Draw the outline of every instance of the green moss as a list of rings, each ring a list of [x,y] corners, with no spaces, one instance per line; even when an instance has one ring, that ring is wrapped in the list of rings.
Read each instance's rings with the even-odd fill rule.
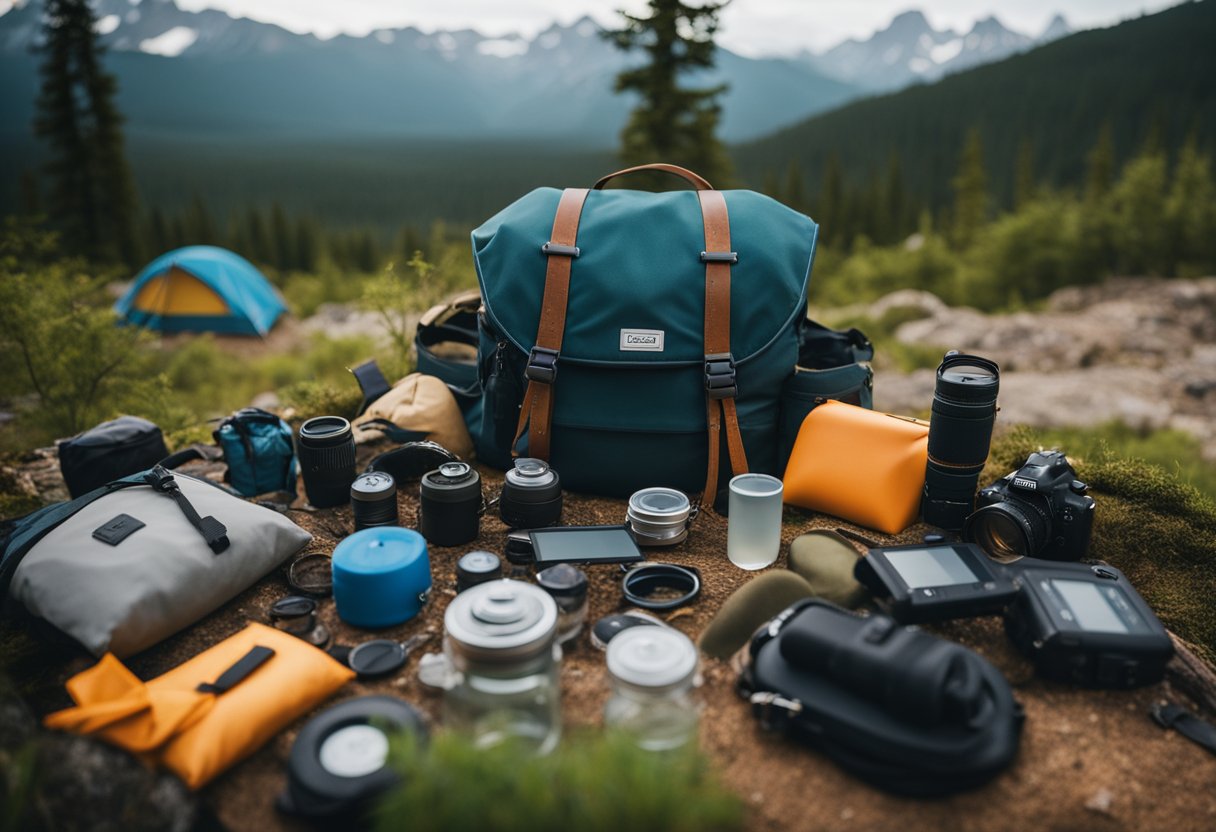
[[[539,758],[509,744],[483,750],[456,734],[444,733],[420,750],[408,737],[394,744],[393,762],[402,775],[402,786],[387,796],[376,815],[379,832],[492,828],[498,832],[605,832],[621,830],[636,832],[691,832],[695,830],[731,830],[741,828],[744,810],[739,799],[724,789],[700,752],[656,754],[639,749],[625,737],[610,733],[580,734],[565,738],[556,752]]]
[[[1141,459],[1124,457],[1102,443],[1091,454],[1068,456],[1081,478],[1090,484],[1096,503],[1094,529],[1089,556],[1105,560],[1124,571],[1166,626],[1194,645],[1209,662],[1216,662],[1216,551],[1216,501],[1163,467]],[[984,484],[1019,467],[1031,452],[1053,443],[1043,443],[1044,435],[1023,427],[999,436],[994,442]]]

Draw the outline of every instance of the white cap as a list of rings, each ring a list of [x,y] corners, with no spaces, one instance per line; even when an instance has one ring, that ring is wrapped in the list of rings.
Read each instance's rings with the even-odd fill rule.
[[[698,658],[697,649],[691,640],[681,632],[667,627],[635,627],[621,631],[609,641],[606,658],[608,671],[615,679],[636,687],[657,689],[675,687],[690,680],[696,672]]]

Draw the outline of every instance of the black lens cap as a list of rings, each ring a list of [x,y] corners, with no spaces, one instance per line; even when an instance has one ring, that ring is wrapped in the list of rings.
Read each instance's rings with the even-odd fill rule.
[[[456,567],[458,592],[479,584],[502,577],[502,564],[500,558],[492,553],[478,550],[469,552],[460,558]]]
[[[607,645],[615,635],[627,629],[640,626],[664,626],[661,622],[652,618],[634,614],[611,614],[597,620],[592,629],[591,639],[594,646],[600,649],[606,649]]]
[[[271,619],[287,619],[301,617],[315,612],[317,603],[313,599],[301,596],[287,596],[274,602],[270,608],[269,613]]]
[[[378,678],[394,672],[404,666],[407,658],[407,651],[401,643],[386,639],[376,639],[358,645],[351,649],[346,661],[361,679]]]

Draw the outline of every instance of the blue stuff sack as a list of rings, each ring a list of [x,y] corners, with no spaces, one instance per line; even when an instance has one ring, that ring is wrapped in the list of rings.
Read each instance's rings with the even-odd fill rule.
[[[293,432],[289,425],[276,415],[260,409],[251,407],[240,410],[223,420],[213,434],[216,444],[222,449],[228,468],[225,479],[237,492],[246,497],[272,492],[286,492],[295,495],[298,469],[293,442]]]

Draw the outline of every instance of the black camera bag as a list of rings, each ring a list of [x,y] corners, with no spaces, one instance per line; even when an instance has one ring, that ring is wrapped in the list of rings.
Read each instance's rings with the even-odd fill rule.
[[[901,627],[886,616],[874,615],[866,619],[879,628],[890,628],[893,671],[913,660],[928,664],[916,669],[921,678],[943,677],[935,663],[964,662],[970,684],[953,694],[965,701],[970,717],[950,713],[902,715],[829,674],[813,670],[790,656],[799,654],[782,643],[795,635],[801,621],[812,607],[830,610],[832,614],[857,619],[857,615],[815,598],[793,605],[762,628],[752,639],[749,664],[739,679],[738,692],[752,703],[753,713],[767,729],[779,731],[823,753],[852,774],[877,787],[896,794],[923,797],[941,796],[983,785],[1012,763],[1018,749],[1023,713],[1006,680],[995,667],[974,652],[914,628]],[[906,711],[927,692],[899,688],[897,682],[879,677],[869,680]]]
[[[80,497],[110,482],[153,467],[166,458],[168,454],[161,429],[147,419],[124,415],[96,426],[60,443],[58,447],[58,456],[62,474],[72,498]]]

